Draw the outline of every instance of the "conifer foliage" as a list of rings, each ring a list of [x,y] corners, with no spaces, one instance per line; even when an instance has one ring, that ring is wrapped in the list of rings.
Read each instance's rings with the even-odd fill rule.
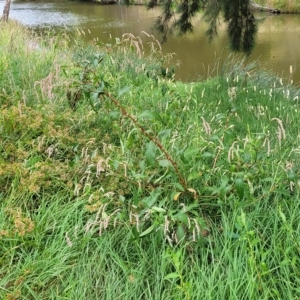
[[[252,0],[161,0],[160,2],[157,0],[150,0],[147,7],[152,8],[158,4],[162,5],[162,13],[157,19],[155,23],[155,28],[163,34],[163,41],[166,41],[168,35],[175,30],[181,34],[193,31],[192,21],[198,12],[203,11],[204,13],[204,20],[208,23],[209,27],[207,34],[210,41],[217,35],[217,30],[220,19],[222,18],[227,25],[227,32],[230,46],[233,51],[239,51],[250,55],[255,43],[255,35],[257,31],[257,24],[251,8]]]

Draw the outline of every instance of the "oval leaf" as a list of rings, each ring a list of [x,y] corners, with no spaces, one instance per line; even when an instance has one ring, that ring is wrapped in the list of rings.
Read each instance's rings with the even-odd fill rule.
[[[139,118],[150,119],[154,119],[154,116],[152,112],[148,110],[146,110],[142,112],[138,117]]]
[[[151,165],[154,164],[155,160],[155,153],[156,147],[155,145],[152,141],[150,142],[146,145],[146,151],[145,156],[147,163]]]
[[[151,233],[156,227],[157,226],[155,222],[154,224],[153,224],[147,229],[143,232],[141,233],[139,237],[143,237]]]
[[[181,225],[179,225],[176,230],[176,236],[179,242],[183,241],[185,236],[185,232],[183,226]]]
[[[189,175],[187,181],[188,181],[200,178],[202,174],[203,173],[198,172],[194,172],[190,174]]]
[[[166,212],[166,210],[162,208],[154,206],[153,208],[152,206],[152,210],[156,212]]]
[[[167,159],[160,159],[162,160],[158,160],[159,165],[162,167],[172,167],[173,166],[171,162]]]
[[[128,92],[132,89],[133,86],[126,86],[122,88],[118,91],[118,96],[120,97],[124,94]]]
[[[237,192],[240,199],[242,199],[244,195],[244,180],[241,178],[237,178],[235,181],[235,187]]]

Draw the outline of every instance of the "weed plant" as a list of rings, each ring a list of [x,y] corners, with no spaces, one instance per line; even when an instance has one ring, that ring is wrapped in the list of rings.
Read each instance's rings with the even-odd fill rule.
[[[297,299],[300,292],[299,271],[300,240],[299,235],[299,171],[300,139],[298,122],[299,106],[299,90],[264,72],[255,72],[242,61],[230,60],[219,77],[191,84],[175,82],[173,78],[174,70],[166,68],[169,59],[161,54],[159,44],[154,37],[143,33],[139,38],[128,33],[111,45],[103,45],[94,40],[88,47],[78,41],[71,47],[67,35],[37,37],[14,23],[7,23],[0,32],[0,110],[0,299]]]

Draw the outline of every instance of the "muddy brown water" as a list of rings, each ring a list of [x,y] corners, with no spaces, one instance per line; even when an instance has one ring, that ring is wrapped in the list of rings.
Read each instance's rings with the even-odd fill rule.
[[[86,32],[91,32],[82,37],[86,40],[97,38],[105,43],[114,43],[115,38],[119,38],[125,33],[131,33],[135,35],[141,35],[142,30],[159,38],[152,27],[155,19],[160,13],[160,9],[148,10],[142,6],[102,5],[85,2],[70,2],[65,0],[53,1],[24,1],[12,0],[11,6],[10,17],[33,29],[48,28],[66,28],[71,31],[76,28],[80,28]],[[261,68],[265,68],[290,81],[290,65],[293,71],[292,78],[294,83],[300,83],[300,15],[259,15],[258,18],[265,18],[260,25],[255,48],[248,62],[259,60]],[[185,81],[192,81],[214,75],[221,70],[223,64],[230,52],[228,47],[225,29],[221,27],[219,35],[210,45],[205,34],[207,27],[200,17],[195,22],[195,29],[193,33],[185,36],[174,36],[162,45],[163,53],[174,53],[172,62],[181,64],[176,69],[176,78]],[[0,14],[3,10],[5,0],[0,0]]]

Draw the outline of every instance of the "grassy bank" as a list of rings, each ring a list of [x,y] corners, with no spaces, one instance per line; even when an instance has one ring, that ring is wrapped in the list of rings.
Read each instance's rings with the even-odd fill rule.
[[[68,35],[35,37],[15,23],[10,23],[0,31],[0,263],[0,299],[297,299],[299,292],[299,254],[300,250],[299,227],[299,90],[265,72],[254,72],[252,66],[230,57],[219,78],[188,84],[173,81],[173,71],[167,68],[169,58],[161,56],[159,44],[154,37],[143,34],[140,38],[127,35],[112,45],[100,45],[81,46],[79,42],[70,42]]]
[[[300,11],[300,4],[298,1],[290,0],[257,0],[256,3],[270,7],[279,9],[281,10],[290,12],[295,13],[299,13]]]

